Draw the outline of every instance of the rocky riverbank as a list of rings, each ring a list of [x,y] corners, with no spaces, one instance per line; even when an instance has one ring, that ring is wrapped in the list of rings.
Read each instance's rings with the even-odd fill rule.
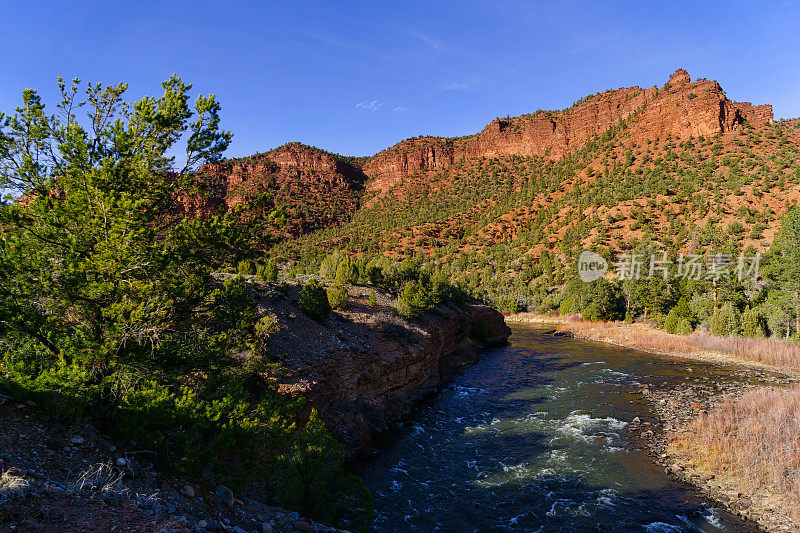
[[[764,338],[722,337],[698,331],[690,335],[671,334],[643,323],[603,322],[592,322],[582,321],[579,316],[568,317],[520,313],[506,318],[510,322],[546,325],[552,325],[559,333],[581,339],[590,340],[660,355],[665,355],[719,364],[744,366],[765,370],[774,370],[800,378],[800,345],[791,342]]]
[[[686,379],[678,385],[658,384],[640,387],[641,400],[651,405],[654,415],[652,420],[634,419],[628,423],[627,430],[638,445],[649,450],[654,462],[662,466],[668,474],[699,489],[709,498],[733,513],[753,522],[766,531],[800,531],[800,522],[794,513],[780,504],[781,495],[767,491],[748,491],[733,473],[724,470],[710,471],[696,463],[674,442],[691,429],[689,425],[701,415],[711,412],[724,401],[741,397],[749,392],[768,387],[785,387],[800,380],[796,372],[757,363],[741,364],[720,354],[652,350],[644,350],[687,359],[683,367]],[[568,329],[560,328],[553,333],[569,335],[636,349],[642,349],[636,342],[624,343],[615,338],[613,342],[605,341],[601,335],[575,335]],[[729,371],[708,376],[705,371],[706,363],[725,364]],[[518,320],[522,322],[544,324],[546,316]]]
[[[767,531],[797,531],[800,527],[800,522],[793,518],[788,510],[777,506],[772,495],[765,492],[747,492],[735,477],[724,471],[709,472],[696,464],[679,449],[671,445],[676,438],[688,431],[690,423],[702,414],[708,413],[727,398],[738,398],[748,392],[768,385],[784,386],[798,379],[772,373],[743,368],[731,371],[729,381],[694,381],[675,388],[643,387],[639,391],[652,406],[657,418],[652,421],[633,420],[627,428],[641,444],[649,449],[655,462],[664,467],[667,473],[682,481],[698,487],[705,495],[734,513],[754,522]]]
[[[275,320],[277,331],[270,335],[266,349],[271,356],[280,360],[288,372],[281,386],[282,393],[305,396],[309,405],[317,409],[328,427],[345,447],[348,457],[355,458],[373,453],[375,438],[401,420],[420,399],[438,390],[459,366],[476,360],[479,352],[493,345],[505,343],[511,333],[501,314],[492,308],[474,302],[440,304],[422,319],[409,321],[396,315],[391,294],[365,286],[349,287],[349,304],[345,309],[335,310],[325,322],[310,320],[297,308],[300,286],[294,284],[254,285],[260,313]],[[373,290],[375,299],[371,304],[369,295]]]

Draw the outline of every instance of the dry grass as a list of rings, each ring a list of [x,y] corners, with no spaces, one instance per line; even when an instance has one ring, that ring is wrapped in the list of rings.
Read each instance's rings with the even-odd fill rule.
[[[747,494],[752,498],[770,498],[775,509],[782,509],[794,519],[800,518],[800,385],[790,389],[763,388],[752,391],[737,399],[729,398],[706,415],[702,415],[689,424],[688,431],[674,436],[670,448],[674,454],[686,459],[703,471],[730,479],[740,492]]]
[[[687,336],[670,334],[664,331],[638,324],[634,325],[602,322],[583,322],[573,321],[559,326],[559,330],[571,333],[578,337],[600,341],[642,350],[669,354],[688,355],[716,354],[729,356],[744,362],[758,363],[800,372],[800,345],[783,340],[728,337],[719,337],[704,333],[696,332]]]
[[[102,500],[111,505],[119,506],[129,497],[129,489],[123,484],[123,475],[120,469],[106,463],[99,463],[91,466],[80,474],[71,484],[69,492],[76,495],[80,494],[94,500]]]
[[[3,503],[24,495],[29,491],[30,487],[29,481],[23,477],[14,475],[6,471],[0,477],[0,503]]]

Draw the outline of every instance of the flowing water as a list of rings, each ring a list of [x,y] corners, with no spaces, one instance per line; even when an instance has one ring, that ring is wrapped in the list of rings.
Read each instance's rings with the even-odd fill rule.
[[[358,471],[373,493],[376,513],[375,531],[614,531],[670,532],[755,531],[753,527],[707,502],[694,488],[670,479],[626,434],[626,424],[635,417],[656,422],[652,411],[637,389],[643,385],[658,386],[677,380],[706,379],[732,372],[727,368],[692,362],[693,371],[687,379],[687,362],[564,337],[554,337],[529,326],[514,326],[509,345],[489,352],[453,380],[448,387],[421,407],[405,426],[388,436],[382,452]]]

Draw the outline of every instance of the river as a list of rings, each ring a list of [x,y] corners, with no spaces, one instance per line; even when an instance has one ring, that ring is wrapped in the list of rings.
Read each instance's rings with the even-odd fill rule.
[[[690,486],[671,479],[626,432],[626,424],[635,417],[657,423],[653,410],[637,390],[642,386],[657,387],[678,380],[713,379],[731,371],[725,367],[692,362],[693,372],[686,372],[686,361],[569,338],[546,335],[541,328],[513,324],[509,345],[485,353],[479,362],[464,369],[442,392],[424,402],[404,426],[386,435],[381,453],[358,469],[373,494],[376,513],[374,531],[612,531],[677,532],[756,531],[755,527],[711,504]]]

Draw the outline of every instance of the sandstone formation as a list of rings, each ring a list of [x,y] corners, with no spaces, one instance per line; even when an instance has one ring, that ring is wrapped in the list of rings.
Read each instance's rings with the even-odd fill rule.
[[[603,133],[623,120],[631,120],[631,139],[638,140],[661,138],[667,135],[682,139],[694,136],[709,136],[734,130],[746,122],[758,129],[773,121],[772,107],[768,105],[755,106],[748,102],[734,102],[728,99],[717,82],[703,79],[692,82],[687,70],[678,69],[662,89],[633,87],[612,90],[585,98],[565,111],[542,111],[513,118],[495,119],[476,135],[457,139],[426,137],[406,140],[373,156],[363,168],[370,180],[367,185],[368,190],[382,191],[390,187],[405,176],[415,173],[445,169],[464,158],[518,155],[558,158],[580,148],[593,137]]]
[[[394,316],[390,297],[378,290],[378,305],[374,308],[367,304],[368,287],[351,287],[351,304],[348,311],[335,313],[323,324],[310,320],[293,306],[299,297],[299,287],[293,287],[287,298],[274,292],[261,295],[260,311],[277,317],[281,327],[269,341],[268,353],[279,358],[289,371],[281,390],[285,393],[303,395],[320,413],[339,441],[343,443],[350,458],[372,452],[375,437],[399,421],[420,398],[437,390],[459,365],[476,360],[478,351],[489,346],[505,342],[510,334],[502,315],[489,307],[475,303],[440,305],[420,322],[407,322]]]
[[[642,142],[670,135],[676,139],[721,134],[734,131],[746,123],[758,129],[773,122],[772,106],[730,101],[717,82],[704,79],[692,81],[687,70],[677,69],[663,87],[641,88],[637,86],[607,91],[587,97],[563,111],[541,111],[512,118],[495,119],[477,134],[459,138],[447,138],[427,136],[407,139],[366,159],[363,165],[299,143],[289,143],[264,154],[207,165],[202,171],[205,184],[203,194],[180,199],[181,211],[192,215],[207,214],[225,205],[228,209],[253,199],[265,191],[278,191],[278,197],[303,205],[328,206],[331,216],[313,217],[311,221],[294,219],[287,234],[292,236],[329,223],[343,222],[357,210],[356,192],[364,188],[378,192],[387,190],[406,176],[444,170],[467,158],[511,156],[538,156],[556,159],[581,148],[588,141],[624,121],[629,121],[627,142]]]
[[[270,209],[280,205],[287,207],[289,217],[287,233],[291,237],[322,226],[344,222],[358,207],[358,193],[363,188],[364,176],[357,167],[337,159],[327,152],[298,143],[289,143],[266,153],[209,164],[198,170],[201,189],[198,194],[188,195],[177,199],[177,208],[181,213],[191,216],[205,216],[222,208],[232,210],[237,206],[259,199],[265,192],[271,197],[260,216],[267,216]]]

